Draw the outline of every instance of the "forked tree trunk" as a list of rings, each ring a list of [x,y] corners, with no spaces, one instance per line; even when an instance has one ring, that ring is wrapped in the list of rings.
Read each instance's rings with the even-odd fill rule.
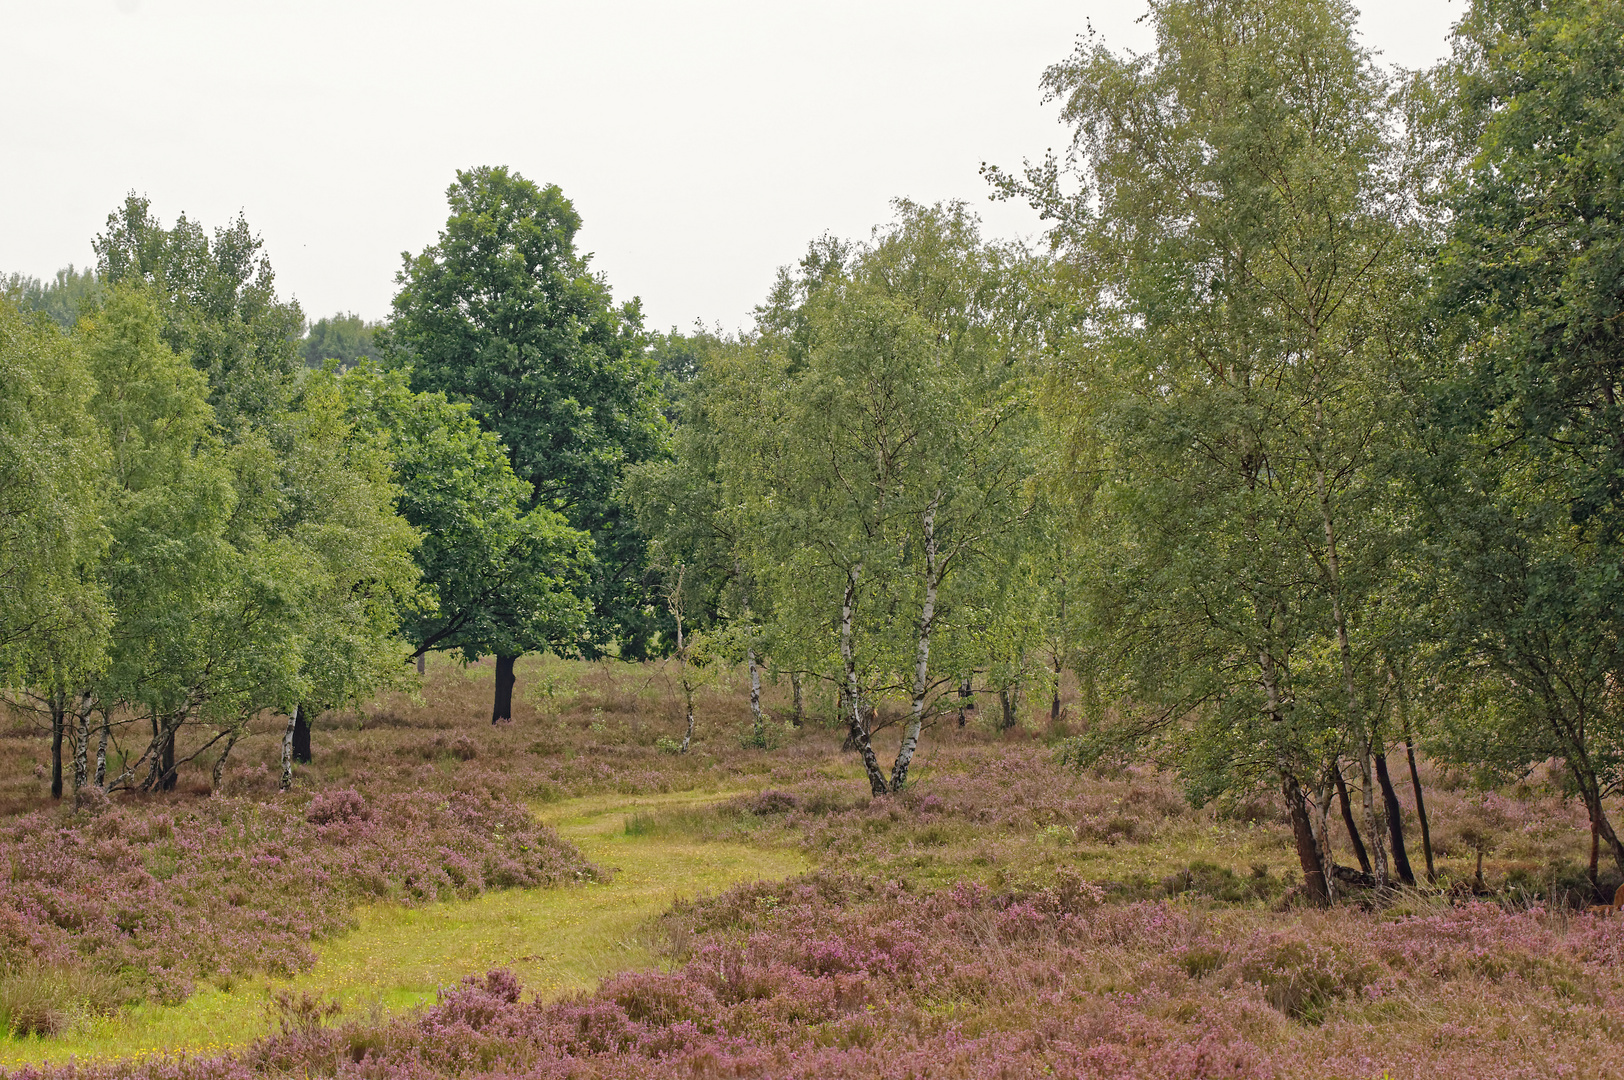
[[[295,763],[307,764],[313,761],[311,742],[311,710],[303,704],[297,709],[293,733],[292,752]]]
[[[1372,865],[1354,818],[1350,799],[1339,764],[1333,764],[1333,776],[1341,812],[1351,845],[1362,872],[1372,875]]]
[[[857,584],[861,570],[861,563],[848,571],[843,596],[841,619],[840,650],[849,706],[848,721],[850,738],[862,758],[873,797],[884,796],[888,791],[887,780],[878,763],[862,713],[861,696],[857,678],[853,634],[853,616]]]
[[[1376,773],[1382,791],[1395,872],[1401,883],[1414,886],[1415,881],[1405,848],[1400,804],[1391,782],[1384,752],[1376,751],[1373,756]]]
[[[1307,809],[1304,794],[1296,778],[1288,773],[1281,773],[1282,793],[1292,825],[1296,849],[1304,878],[1305,890],[1310,901],[1317,906],[1327,906],[1331,898],[1320,855]]]
[[[492,721],[492,725],[512,719],[512,698],[516,677],[514,673],[515,656],[499,656],[496,660],[496,671]]]
[[[1430,884],[1436,881],[1434,858],[1430,837],[1430,829],[1417,767],[1407,710],[1407,696],[1402,683],[1399,683],[1397,696],[1398,708],[1414,799],[1417,819],[1422,840],[1428,880]]]
[[[935,516],[940,496],[939,492],[927,508],[922,518],[924,546],[926,559],[925,592],[919,625],[910,719],[894,763],[890,785],[891,792],[899,792],[905,786],[911,762],[918,746],[928,683],[929,655],[940,579],[939,556],[934,529]]]
[[[1594,775],[1589,773],[1581,774],[1570,760],[1570,769],[1576,773],[1576,778],[1580,780],[1580,792],[1588,813],[1593,831],[1601,841],[1606,843],[1611,851],[1618,869],[1624,872],[1624,847],[1606,815]]]

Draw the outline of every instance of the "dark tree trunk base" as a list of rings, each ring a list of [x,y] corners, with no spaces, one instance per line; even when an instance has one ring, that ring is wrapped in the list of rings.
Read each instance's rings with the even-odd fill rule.
[[[516,656],[498,656],[496,662],[496,674],[492,724],[512,720],[512,697],[516,679],[514,672]]]
[[[1373,755],[1378,782],[1382,792],[1395,871],[1400,881],[1406,885],[1415,885],[1415,878],[1406,853],[1401,813],[1402,809],[1391,782],[1384,752],[1377,752]]]
[[[307,764],[312,762],[311,727],[309,722],[310,710],[302,704],[296,711],[293,735],[292,754],[294,762]]]

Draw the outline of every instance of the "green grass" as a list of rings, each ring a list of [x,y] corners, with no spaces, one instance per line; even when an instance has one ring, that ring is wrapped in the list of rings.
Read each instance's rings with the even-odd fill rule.
[[[655,963],[644,926],[678,898],[719,891],[741,881],[784,878],[811,869],[805,857],[786,850],[703,840],[657,825],[666,814],[681,817],[735,793],[686,792],[638,796],[606,795],[556,802],[538,808],[539,815],[596,862],[616,870],[611,883],[545,890],[508,890],[465,901],[409,909],[384,904],[357,910],[358,929],[317,946],[318,963],[293,980],[244,979],[227,989],[205,985],[179,1006],[141,1005],[111,1017],[87,1021],[63,1036],[0,1039],[0,1067],[39,1062],[141,1056],[170,1051],[207,1052],[242,1044],[269,1031],[272,1021],[268,1006],[274,990],[305,992],[341,1003],[347,1016],[401,1009],[433,1000],[436,989],[497,966],[511,968],[537,996],[552,997],[589,988],[609,974]],[[627,828],[632,820],[649,824],[644,830]]]

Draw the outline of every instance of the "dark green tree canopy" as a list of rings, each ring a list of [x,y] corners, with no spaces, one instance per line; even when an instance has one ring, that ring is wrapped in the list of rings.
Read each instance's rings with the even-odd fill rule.
[[[623,467],[664,452],[666,424],[660,410],[660,375],[646,350],[638,302],[615,305],[607,285],[574,246],[581,219],[557,186],[542,187],[500,166],[461,171],[447,192],[451,214],[437,242],[404,263],[389,342],[396,363],[410,363],[412,388],[468,403],[474,416],[506,445],[515,473],[530,486],[532,506],[558,511],[574,527],[592,534],[596,562],[590,589],[596,619],[581,647],[592,653],[618,638],[623,655],[640,655],[649,635],[643,584],[644,545],[616,493]]]

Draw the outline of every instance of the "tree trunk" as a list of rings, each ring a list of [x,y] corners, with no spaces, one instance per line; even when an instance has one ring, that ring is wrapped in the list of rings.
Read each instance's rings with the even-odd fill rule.
[[[91,695],[87,692],[81,696],[81,705],[76,714],[76,734],[74,750],[74,792],[76,799],[88,781],[88,763],[89,717],[91,710]]]
[[[50,706],[52,722],[52,750],[51,795],[53,799],[60,799],[63,793],[63,741],[65,728],[66,696],[65,692],[53,692],[50,699]]]
[[[1011,687],[1000,688],[998,694],[1001,707],[1000,731],[1006,731],[1016,727],[1015,705],[1015,697],[1017,692]]]
[[[1333,763],[1333,776],[1342,815],[1351,846],[1358,861],[1362,872],[1366,874],[1372,874],[1372,865],[1354,818],[1350,798],[1339,765]]]
[[[512,720],[512,696],[516,678],[513,670],[517,656],[503,656],[499,655],[496,660],[496,672],[492,724]]]
[[[1304,878],[1305,890],[1311,902],[1317,906],[1327,906],[1330,901],[1330,894],[1320,855],[1306,807],[1304,794],[1296,778],[1288,773],[1282,773],[1282,792],[1292,824],[1296,848]]]
[[[752,716],[754,744],[758,747],[766,747],[765,719],[761,705],[761,687],[760,672],[753,645],[747,647],[747,662],[750,689],[749,703]]]
[[[163,739],[161,755],[161,772],[159,786],[162,790],[171,791],[176,788],[178,779],[176,764],[176,740],[179,723],[178,718],[175,722],[167,724]]]
[[[921,730],[925,697],[928,687],[929,656],[940,578],[938,563],[938,551],[934,529],[935,516],[940,496],[939,491],[923,514],[923,536],[926,561],[924,598],[919,624],[910,718],[893,767],[890,788],[893,792],[902,791],[905,785],[912,759],[917,749]]]
[[[1415,879],[1407,858],[1402,827],[1401,806],[1391,783],[1384,753],[1376,750],[1373,755],[1377,778],[1382,791],[1395,872],[1401,883],[1414,886]]]
[[[99,734],[99,739],[94,782],[97,788],[105,791],[106,781],[107,748],[110,736],[110,720],[104,712]]]
[[[1398,707],[1419,828],[1421,835],[1429,884],[1437,881],[1428,820],[1413,745],[1407,711],[1407,701],[1402,682],[1398,688]]]
[[[872,796],[878,797],[888,793],[887,778],[880,768],[862,714],[861,696],[857,678],[853,634],[853,615],[857,584],[861,569],[860,564],[848,571],[843,596],[841,623],[840,649],[850,709],[848,716],[849,737],[862,757]]]
[[[1580,791],[1591,821],[1592,828],[1601,841],[1605,842],[1611,850],[1618,869],[1624,872],[1624,847],[1605,814],[1595,777],[1591,774],[1585,784],[1585,777],[1580,776]],[[1577,772],[1570,760],[1570,769]]]
[[[416,658],[416,667],[417,673],[421,676],[426,675],[426,654],[420,652]]]
[[[800,672],[793,672],[790,677],[793,695],[793,725],[797,728],[803,727],[805,720],[805,706],[804,689]]]
[[[1334,788],[1330,785],[1324,785],[1316,792],[1311,790],[1307,801],[1311,824],[1327,889],[1333,900],[1335,895],[1334,855],[1331,843],[1328,816],[1331,801],[1334,796]]]
[[[285,791],[290,790],[293,779],[293,748],[294,732],[299,716],[300,706],[295,705],[290,714],[283,734],[281,755],[282,771],[280,790]]]
[[[225,746],[213,766],[211,781],[211,794],[219,794],[222,785],[223,775],[227,760],[240,734],[240,729],[234,729],[228,738]]]
[[[1052,693],[1050,715],[1050,724],[1051,728],[1059,724],[1061,709],[1061,683],[1063,671],[1060,651],[1056,649],[1053,656],[1053,676],[1054,680]]]
[[[1599,830],[1596,823],[1592,820],[1590,831],[1590,845],[1587,876],[1598,899],[1602,897],[1599,885]]]
[[[1371,851],[1375,865],[1374,874],[1378,887],[1385,888],[1389,883],[1389,866],[1385,839],[1375,811],[1373,794],[1375,787],[1374,773],[1371,764],[1368,742],[1361,742],[1359,761],[1362,785],[1361,800],[1366,826],[1371,833]]]
[[[967,676],[961,683],[959,690],[958,725],[961,729],[966,726],[968,712],[974,711],[973,692],[973,680]]]
[[[297,709],[293,734],[292,751],[294,763],[308,764],[313,761],[311,742],[311,713],[307,706],[302,705]]]

